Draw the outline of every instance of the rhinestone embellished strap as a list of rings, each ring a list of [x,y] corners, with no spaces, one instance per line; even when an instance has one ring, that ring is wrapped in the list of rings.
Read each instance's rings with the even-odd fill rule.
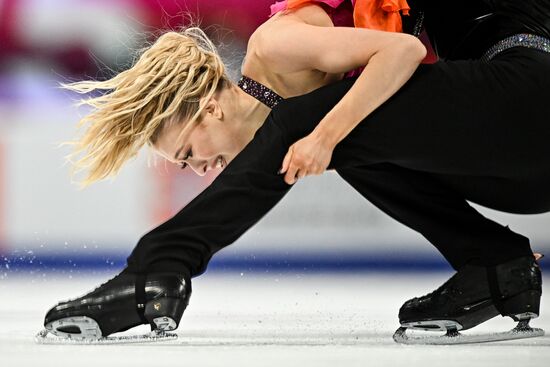
[[[424,12],[422,11],[420,11],[416,20],[413,30],[412,35],[418,38],[420,35],[423,29],[424,17]]]
[[[243,75],[238,82],[238,86],[245,92],[264,104],[270,108],[274,108],[283,98],[273,91],[260,83],[253,80]]]
[[[535,49],[546,52],[550,53],[550,39],[543,37],[531,34],[516,34],[500,41],[486,51],[484,55],[480,59],[485,62],[489,61],[501,52],[514,47],[523,47]]]

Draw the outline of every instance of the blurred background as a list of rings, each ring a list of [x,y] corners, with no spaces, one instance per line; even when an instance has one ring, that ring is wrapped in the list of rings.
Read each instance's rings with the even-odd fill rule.
[[[164,30],[176,29],[193,19],[201,25],[219,46],[221,54],[229,66],[231,79],[238,80],[248,37],[269,16],[269,0],[0,0],[0,279],[13,274],[51,271],[69,274],[123,267],[126,258],[141,236],[174,214],[210,183],[218,172],[202,177],[195,176],[191,170],[182,171],[153,157],[147,150],[125,167],[115,180],[98,183],[82,191],[70,180],[70,168],[63,159],[71,150],[59,144],[72,139],[77,131],[76,124],[87,109],[75,107],[78,96],[59,89],[59,82],[107,78],[130,66],[137,53]],[[304,179],[256,226],[235,243],[215,256],[208,271],[262,272],[279,271],[371,271],[450,270],[439,254],[424,238],[381,213],[352,189],[333,172],[322,176]],[[515,216],[479,208],[482,212],[531,238],[534,250],[550,253],[549,215]]]

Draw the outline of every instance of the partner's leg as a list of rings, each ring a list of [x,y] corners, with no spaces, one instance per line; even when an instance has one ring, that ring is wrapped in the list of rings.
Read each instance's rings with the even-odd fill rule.
[[[378,164],[374,165],[343,169],[337,172],[367,199],[395,219],[420,233],[432,243],[444,256],[454,268],[458,269],[469,262],[487,266],[499,264],[515,258],[532,255],[528,239],[512,231],[508,228],[486,218],[468,204],[463,192],[457,191],[439,180],[435,175],[414,171],[391,164]],[[491,189],[498,192],[498,186]]]

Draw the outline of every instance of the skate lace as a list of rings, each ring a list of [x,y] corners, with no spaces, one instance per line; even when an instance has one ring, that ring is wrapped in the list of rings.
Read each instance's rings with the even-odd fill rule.
[[[460,291],[455,287],[451,284],[456,276],[453,276],[435,290],[416,299],[421,300],[428,298],[432,298],[435,295],[446,295],[447,297],[451,297],[455,295],[459,295]],[[446,287],[447,288],[448,286],[448,291],[444,291]]]
[[[87,294],[93,293],[94,292],[98,290],[104,286],[118,278],[122,275],[122,272],[121,272],[103,283],[96,287],[92,290],[86,293]]]

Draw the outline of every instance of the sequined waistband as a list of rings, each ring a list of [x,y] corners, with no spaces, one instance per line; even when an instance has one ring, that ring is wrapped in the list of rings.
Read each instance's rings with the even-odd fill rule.
[[[538,50],[550,53],[550,39],[544,37],[531,34],[516,34],[506,38],[498,42],[493,46],[487,50],[481,58],[481,60],[486,62],[489,61],[501,52],[511,48],[518,47],[524,47]]]

